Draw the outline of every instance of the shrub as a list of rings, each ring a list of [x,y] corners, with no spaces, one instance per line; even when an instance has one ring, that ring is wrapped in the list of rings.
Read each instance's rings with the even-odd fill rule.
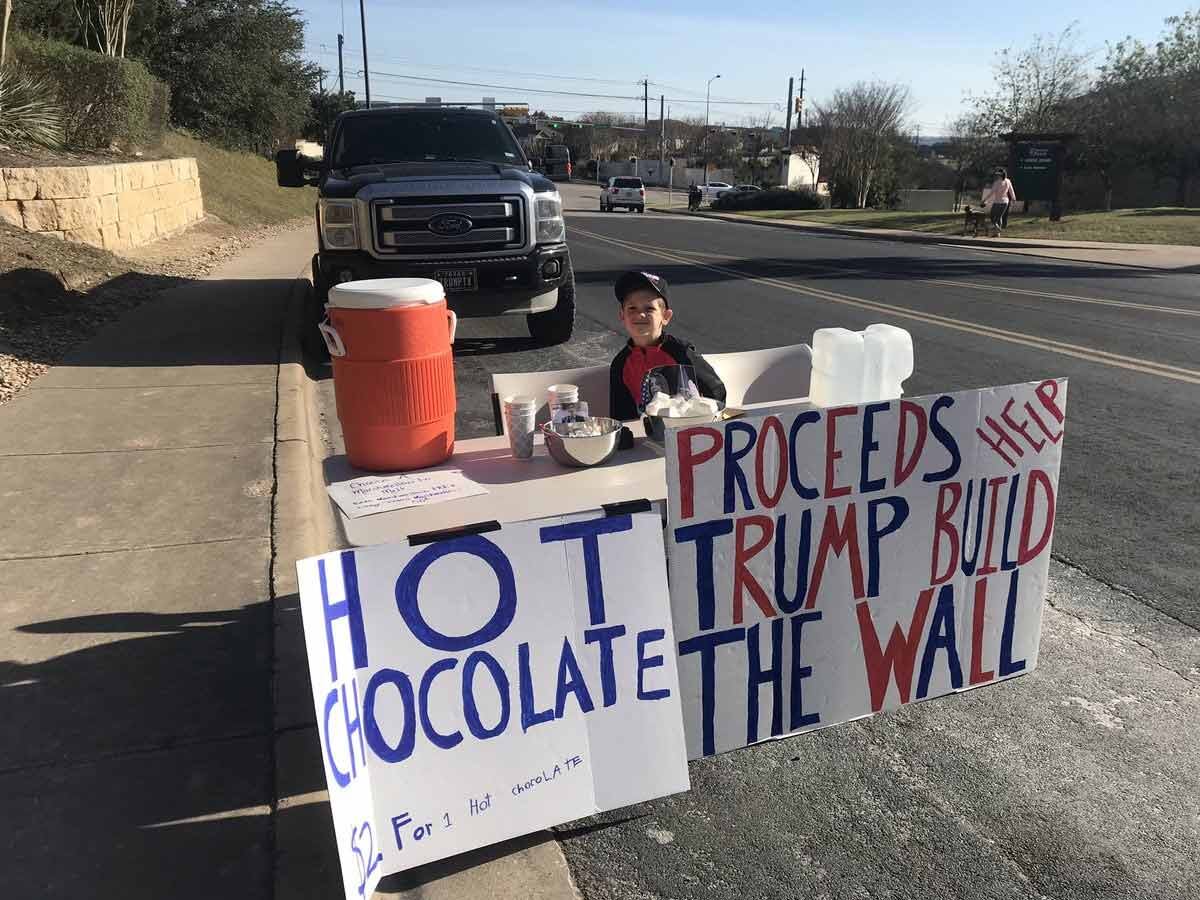
[[[0,141],[17,147],[32,145],[53,148],[60,146],[63,138],[63,116],[55,92],[48,83],[13,65],[0,69]]]
[[[161,145],[169,114],[169,93],[165,84],[157,79],[139,62],[111,57],[63,42],[35,39],[19,34],[13,42],[14,57],[23,70],[52,87],[62,108],[64,127],[63,142],[70,147],[106,149],[114,145],[122,149],[151,148]]]
[[[827,203],[826,199],[808,189],[791,190],[781,188],[754,192],[736,193],[730,192],[716,199],[712,204],[713,209],[727,211],[756,210],[812,210],[825,208]]]

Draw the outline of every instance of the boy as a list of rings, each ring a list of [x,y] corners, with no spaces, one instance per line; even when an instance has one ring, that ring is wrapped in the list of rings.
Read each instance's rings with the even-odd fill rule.
[[[684,365],[692,367],[700,395],[724,402],[726,395],[725,387],[713,369],[696,351],[694,346],[663,331],[672,319],[667,282],[660,276],[637,270],[624,272],[615,282],[614,290],[619,306],[619,317],[630,339],[613,361],[610,370],[610,416],[621,421],[636,419],[645,399],[642,394],[644,376],[651,370],[659,367]]]

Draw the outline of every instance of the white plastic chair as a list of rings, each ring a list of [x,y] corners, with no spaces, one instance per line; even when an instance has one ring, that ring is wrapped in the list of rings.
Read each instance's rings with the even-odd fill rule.
[[[608,417],[610,408],[610,366],[605,365],[572,369],[521,373],[493,373],[491,377],[492,385],[492,401],[496,435],[505,435],[506,431],[501,402],[503,397],[525,395],[534,397],[538,403],[538,424],[548,420],[547,389],[554,384],[573,384],[579,387],[579,399],[588,403],[589,416]]]
[[[727,393],[727,406],[737,407],[746,404],[799,399],[808,396],[811,373],[811,349],[806,343],[758,350],[704,355],[704,359],[712,366],[725,385]]]

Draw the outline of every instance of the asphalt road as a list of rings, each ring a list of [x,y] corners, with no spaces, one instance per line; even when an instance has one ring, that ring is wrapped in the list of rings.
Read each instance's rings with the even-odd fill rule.
[[[488,373],[597,364],[611,359],[621,344],[611,287],[617,273],[635,265],[662,274],[673,284],[674,330],[708,352],[732,351],[807,341],[818,326],[859,328],[882,320],[910,330],[917,367],[905,390],[911,395],[1063,376],[1071,379],[1054,552],[1039,669],[1027,678],[876,718],[693,763],[691,792],[559,829],[575,877],[586,900],[638,897],[756,898],[827,897],[1200,897],[1200,641],[1196,570],[1200,559],[1200,501],[1194,469],[1200,454],[1200,281],[1195,275],[1168,275],[949,247],[808,234],[686,217],[595,213],[589,189],[568,187],[568,227],[578,285],[579,325],[572,343],[545,351],[532,348],[520,319],[462,322],[457,349],[460,436],[491,433]]]

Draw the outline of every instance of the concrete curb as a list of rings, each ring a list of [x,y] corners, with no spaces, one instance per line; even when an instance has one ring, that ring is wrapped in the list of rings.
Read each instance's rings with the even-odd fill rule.
[[[298,278],[289,297],[283,326],[277,392],[276,443],[276,467],[277,495],[275,522],[277,571],[273,573],[276,597],[297,591],[294,561],[336,548],[339,541],[339,531],[331,504],[324,490],[322,467],[323,451],[316,414],[317,404],[313,385],[304,368],[299,333],[304,294],[311,287],[307,279]]]
[[[671,215],[691,216],[746,225],[783,229],[795,232],[808,232],[845,237],[930,245],[943,245],[958,246],[988,252],[1047,258],[1090,265],[1127,268],[1156,273],[1188,273],[1193,271],[1190,266],[1175,270],[1161,267],[1106,261],[1082,260],[1067,256],[1046,257],[1045,251],[1067,250],[1054,244],[1039,243],[1035,241],[989,245],[980,243],[979,239],[947,235],[937,235],[903,231],[845,227],[749,218],[731,214],[650,207],[651,211]],[[1038,249],[1041,253],[1021,252]],[[1072,248],[1079,251],[1087,248]]]

